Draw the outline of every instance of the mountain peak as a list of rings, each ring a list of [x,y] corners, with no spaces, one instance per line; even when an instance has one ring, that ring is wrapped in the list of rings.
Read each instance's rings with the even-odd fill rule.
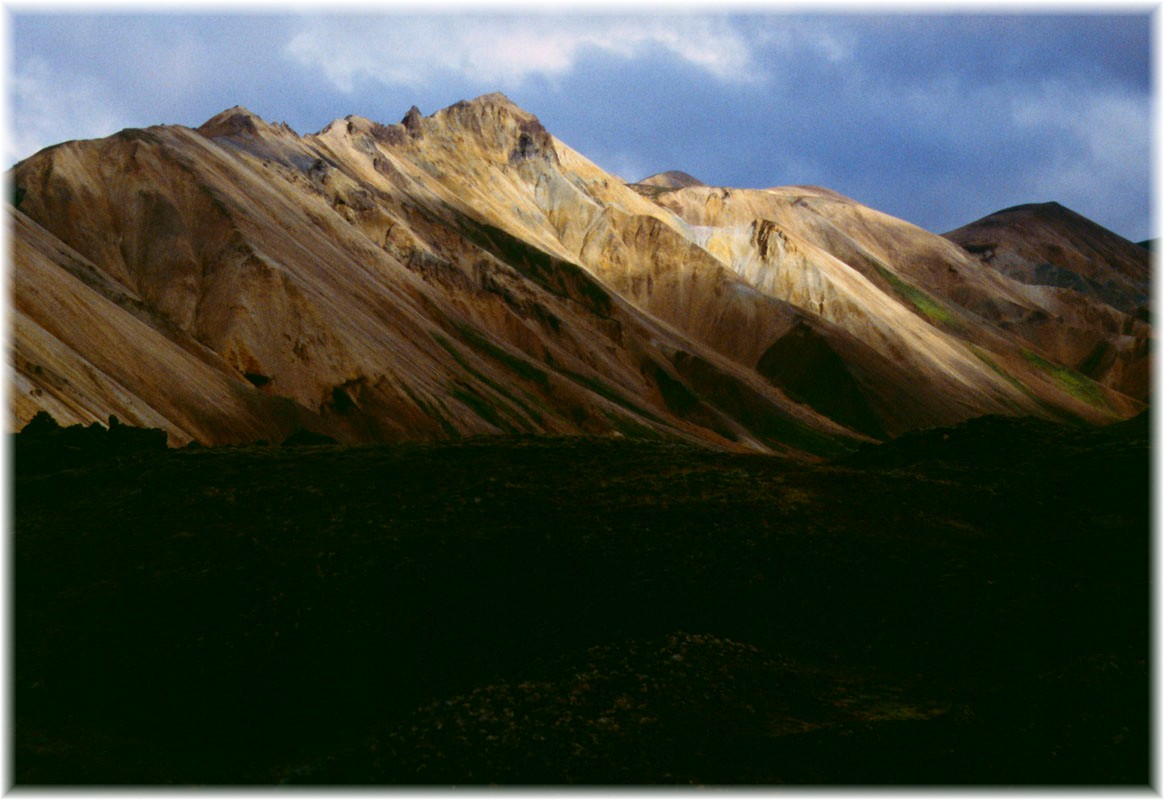
[[[502,93],[494,92],[468,100],[462,100],[436,113],[429,118],[439,129],[456,130],[472,135],[486,151],[505,153],[509,164],[513,165],[532,160],[543,160],[557,164],[558,158],[552,136],[534,115],[524,110]]]
[[[503,93],[498,91],[484,94],[470,100],[461,101],[471,106],[485,106],[489,105],[504,106],[526,113],[513,101],[508,96]]]
[[[638,185],[650,186],[668,189],[676,189],[694,186],[705,186],[705,183],[685,172],[677,170],[660,172],[638,181]]]
[[[1064,215],[1080,216],[1070,209],[1055,201],[1046,201],[1048,202],[1022,204],[1002,209],[995,213],[995,215],[1026,212],[1045,216]]]
[[[257,136],[263,133],[282,132],[294,132],[284,123],[274,126],[242,105],[236,105],[212,117],[197,128],[198,132],[209,138],[242,135]]]
[[[508,118],[519,122],[537,119],[533,114],[522,108],[502,92],[492,92],[469,99],[459,101],[439,112],[433,116],[450,115],[461,116],[470,115],[482,118],[488,118],[501,119]]]
[[[415,135],[419,132],[422,118],[422,114],[417,106],[413,105],[402,119],[401,123],[409,133]]]
[[[1147,252],[1132,242],[1060,203],[1052,201],[1017,205],[1003,209],[945,234],[947,238],[994,268],[1025,283],[1068,288],[1101,301],[1129,315],[1139,315],[1150,299],[1151,261]]]
[[[1129,241],[1081,214],[1055,201],[1021,204],[1001,209],[962,228],[998,226],[1002,225],[1028,227],[1033,225],[1048,226],[1061,235],[1073,230],[1077,231],[1086,230],[1092,236],[1113,237],[1122,241]]]
[[[354,115],[332,121],[318,132],[317,136],[371,133],[379,142],[398,146],[425,140],[437,146],[453,144],[448,135],[455,131],[457,137],[468,133],[487,151],[502,151],[512,164],[537,156],[556,161],[552,137],[535,117],[522,109],[502,93],[495,92],[459,101],[426,117],[416,105],[412,105],[397,124],[385,125]],[[246,119],[232,124],[249,128]]]

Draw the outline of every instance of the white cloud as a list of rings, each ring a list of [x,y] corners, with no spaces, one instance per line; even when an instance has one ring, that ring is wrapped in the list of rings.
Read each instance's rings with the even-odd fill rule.
[[[1056,201],[1126,237],[1146,237],[1151,181],[1152,112],[1150,95],[1112,83],[1102,84],[1080,79],[1013,81],[975,85],[958,74],[938,74],[903,88],[880,80],[878,74],[855,72],[852,79],[859,90],[852,112],[876,121],[900,139],[886,141],[911,154],[913,174],[926,165],[957,183],[944,186],[919,177],[919,190],[935,194],[931,206],[946,205],[967,217],[947,214],[946,230],[997,209],[1022,203]],[[961,172],[949,171],[950,164],[963,164]],[[960,192],[967,200],[955,199]]]
[[[99,82],[79,76],[55,72],[42,58],[33,58],[19,65],[11,74],[9,80],[11,103],[10,127],[5,155],[7,165],[23,159],[43,148],[66,140],[107,136],[126,127],[125,117],[110,100],[110,96]]]
[[[333,17],[309,20],[309,27],[293,37],[284,52],[304,65],[315,66],[341,91],[352,92],[356,80],[367,79],[416,88],[451,73],[489,87],[514,88],[534,77],[558,78],[572,70],[588,50],[630,59],[655,51],[665,51],[706,71],[712,77],[726,81],[748,81],[754,68],[748,39],[725,18],[685,16],[635,18],[610,15],[575,17],[544,15],[516,16],[444,16]]]
[[[1030,176],[1033,191],[1045,200],[1057,200],[1121,234],[1135,236],[1142,225],[1150,182],[1152,117],[1150,99],[1118,89],[1081,89],[1061,83],[1048,83],[1035,95],[1013,102],[1010,115],[1017,126],[1030,135],[1064,142],[1053,156]]]
[[[1082,165],[1120,171],[1131,169],[1141,176],[1147,167],[1150,148],[1151,110],[1148,98],[1135,96],[1125,91],[1079,91],[1060,84],[1052,84],[1045,87],[1040,95],[1015,102],[1012,108],[1012,116],[1018,126],[1027,130],[1055,127],[1071,134],[1082,146],[1087,160]]]

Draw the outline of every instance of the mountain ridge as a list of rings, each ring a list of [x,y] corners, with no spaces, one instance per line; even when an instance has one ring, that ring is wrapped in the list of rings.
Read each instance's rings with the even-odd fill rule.
[[[1129,416],[1144,408],[1150,325],[1071,287],[1033,287],[988,267],[956,244],[820,188],[726,189],[690,183],[655,193],[613,177],[564,144],[506,96],[494,92],[423,116],[415,106],[391,126],[351,114],[303,137],[236,105],[196,128],[157,126],[47,149],[14,166],[14,385],[11,427],[46,409],[70,424],[118,418],[166,429],[174,443],[282,440],[302,427],[349,442],[524,432],[652,435],[730,449],[756,449],[812,457],[852,443],[993,412],[1101,422]],[[812,371],[788,369],[798,358],[822,365],[846,401],[813,384]],[[77,315],[72,327],[48,324],[62,308]],[[77,327],[100,332],[101,351]],[[135,352],[133,368],[116,358],[124,350]]]

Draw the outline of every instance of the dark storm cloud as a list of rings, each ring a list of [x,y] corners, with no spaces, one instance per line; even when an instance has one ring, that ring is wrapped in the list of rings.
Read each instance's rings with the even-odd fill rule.
[[[640,57],[630,72],[620,60],[601,53],[582,61],[556,97],[546,96],[538,110],[548,126],[601,164],[632,179],[663,169],[683,169],[710,183],[758,187],[797,183],[821,184],[937,232],[948,230],[1009,205],[1055,199],[1132,238],[1149,234],[1150,75],[1147,16],[1071,17],[744,17],[738,23],[752,34],[751,66],[759,80],[734,84],[710,80],[694,65],[667,54]],[[611,98],[622,98],[619,113],[593,113],[613,106]]]
[[[841,69],[819,70],[791,89],[791,104],[824,110],[799,131],[801,144],[814,151],[838,190],[852,192],[866,202],[934,230],[947,230],[1005,205],[1056,199],[1130,237],[1148,235],[1150,120],[1150,24],[1147,15],[1030,16],[865,17],[846,20],[835,30],[848,48]],[[857,152],[865,156],[854,169]]]
[[[951,229],[1007,205],[1055,199],[1132,239],[1149,236],[1150,17],[1144,14],[990,15],[783,15],[767,14],[619,16],[445,15],[14,15],[12,66],[13,157],[65,138],[106,135],[119,127],[167,122],[195,125],[234,103],[308,133],[349,112],[394,122],[415,102],[425,113],[486,91],[503,90],[569,145],[632,181],[663,169],[683,169],[710,183],[758,187],[794,183],[820,184],[935,231]]]
[[[1146,92],[1150,90],[1150,30],[1148,14],[1103,15],[1082,13],[1070,15],[1024,14],[955,14],[918,17],[853,15],[837,24],[851,40],[863,67],[895,85],[923,84],[936,76],[954,75],[971,86],[1068,74],[1089,80],[1125,83]]]

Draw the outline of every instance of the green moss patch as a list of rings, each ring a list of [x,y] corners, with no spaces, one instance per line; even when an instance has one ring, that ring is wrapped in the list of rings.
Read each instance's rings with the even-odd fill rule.
[[[910,304],[933,323],[956,328],[956,319],[947,307],[931,295],[902,279],[883,265],[874,263],[874,265],[879,275],[890,284],[896,293]]]
[[[1030,350],[1024,348],[1022,352],[1027,361],[1051,377],[1058,386],[1074,397],[1095,407],[1111,411],[1111,407],[1098,385],[1090,379],[1074,370],[1047,360]]]

